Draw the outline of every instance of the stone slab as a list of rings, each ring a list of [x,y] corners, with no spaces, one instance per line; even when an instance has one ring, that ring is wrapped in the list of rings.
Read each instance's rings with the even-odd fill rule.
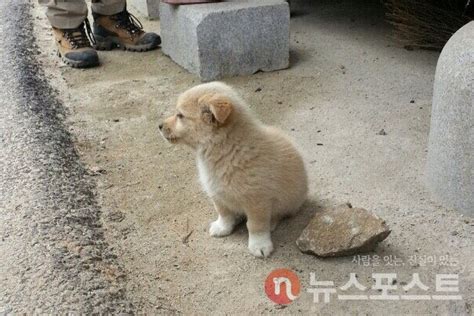
[[[226,77],[252,74],[258,71],[269,71],[287,68],[289,64],[289,20],[290,16],[288,3],[282,0],[261,0],[257,1],[243,0],[204,4],[180,6],[175,6],[164,3],[160,4],[160,22],[163,52],[169,56],[177,63],[192,73],[196,74],[204,81],[210,81]]]

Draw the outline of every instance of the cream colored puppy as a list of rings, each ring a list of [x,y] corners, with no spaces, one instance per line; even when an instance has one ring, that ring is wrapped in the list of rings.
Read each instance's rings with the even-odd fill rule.
[[[290,140],[278,129],[264,125],[253,116],[245,103],[231,87],[219,82],[197,85],[184,93],[178,98],[176,114],[166,119],[159,127],[163,137],[173,144],[180,143],[188,145],[196,150],[199,175],[202,185],[214,204],[219,217],[210,226],[210,235],[217,237],[229,235],[242,216],[246,216],[249,235],[248,247],[251,253],[258,257],[267,257],[273,250],[271,232],[282,218],[294,214],[301,207],[307,196],[307,176],[302,158]]]

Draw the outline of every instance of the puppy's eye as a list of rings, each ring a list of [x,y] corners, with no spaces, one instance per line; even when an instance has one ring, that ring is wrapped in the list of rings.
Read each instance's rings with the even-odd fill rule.
[[[181,113],[177,113],[176,117],[177,115],[177,118],[182,119],[184,118],[184,115]]]

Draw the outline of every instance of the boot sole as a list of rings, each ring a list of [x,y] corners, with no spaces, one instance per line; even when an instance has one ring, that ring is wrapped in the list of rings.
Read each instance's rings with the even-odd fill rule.
[[[93,46],[96,50],[103,51],[109,51],[115,48],[118,48],[124,50],[135,52],[143,52],[152,50],[157,48],[160,43],[152,43],[140,45],[132,45],[121,43],[118,37],[103,37],[98,35],[94,35],[95,41],[96,42]]]
[[[65,64],[73,68],[88,68],[95,67],[99,65],[99,62],[97,61],[77,61],[69,59],[65,57],[58,51],[57,54]]]

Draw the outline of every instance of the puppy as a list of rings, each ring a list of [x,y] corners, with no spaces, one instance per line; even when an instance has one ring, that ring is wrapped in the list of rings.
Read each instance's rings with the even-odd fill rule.
[[[176,114],[166,119],[159,127],[162,136],[172,144],[185,144],[195,149],[200,181],[204,189],[212,200],[219,217],[210,226],[209,232],[211,236],[218,237],[229,235],[242,217],[246,216],[249,235],[248,247],[251,253],[258,257],[268,257],[273,250],[271,232],[282,218],[293,214],[299,210],[307,195],[307,176],[302,158],[290,140],[278,129],[264,125],[253,116],[246,104],[231,87],[219,82],[213,82],[195,86],[178,97]]]

